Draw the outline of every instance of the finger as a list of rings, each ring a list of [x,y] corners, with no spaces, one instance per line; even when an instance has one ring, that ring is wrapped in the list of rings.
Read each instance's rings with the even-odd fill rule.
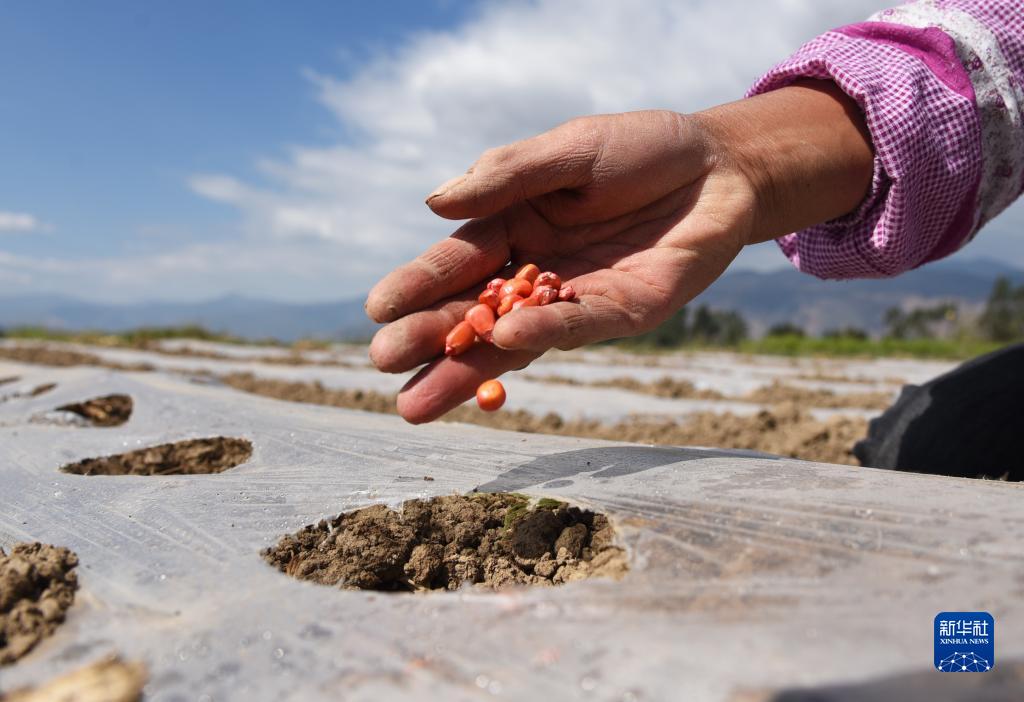
[[[509,350],[531,350],[539,352],[552,348],[569,349],[605,340],[635,335],[651,329],[714,282],[739,252],[737,247],[698,242],[690,247],[660,247],[620,257],[611,268],[569,278],[565,284],[573,286],[579,295],[577,302],[560,302],[545,306],[521,308],[499,319],[493,330],[493,341],[498,347]],[[645,226],[633,229],[642,245],[645,240]],[[601,245],[592,247],[590,254],[601,255]],[[616,247],[611,247],[604,257],[610,261]],[[570,270],[581,263],[569,261],[566,268]]]
[[[446,336],[476,302],[476,297],[466,294],[439,304],[430,309],[405,316],[379,330],[371,342],[369,351],[370,359],[379,370],[389,373],[400,373],[408,371],[441,355],[444,350]]]
[[[551,348],[569,349],[600,341],[632,335],[638,331],[639,322],[627,307],[604,295],[582,295],[576,302],[559,302],[540,307],[524,307],[501,318],[494,327],[493,338],[495,345],[506,350],[527,350],[540,353]]]
[[[474,396],[479,385],[486,380],[496,378],[509,371],[523,368],[540,355],[529,351],[502,351],[488,344],[479,344],[458,357],[445,357],[427,366],[414,376],[399,393],[397,403],[399,414],[410,423],[419,424],[435,420]]]
[[[379,370],[390,373],[406,372],[435,358],[443,352],[447,336],[469,309],[479,303],[476,288],[471,289],[437,303],[428,308],[402,317],[378,330],[371,342],[369,351],[370,359]],[[498,277],[511,277],[514,266],[507,266],[494,274]]]
[[[470,222],[464,225],[450,237],[434,245],[412,262],[394,270],[374,286],[367,299],[365,309],[370,318],[378,322],[389,322],[467,289],[502,267],[511,257],[504,223],[498,220],[487,218]]]
[[[486,151],[466,174],[445,183],[427,198],[426,203],[438,215],[451,219],[481,217],[496,213],[518,202],[563,189],[581,188],[589,182],[593,165],[598,157],[598,139],[592,123],[582,120],[573,120],[541,135]]]

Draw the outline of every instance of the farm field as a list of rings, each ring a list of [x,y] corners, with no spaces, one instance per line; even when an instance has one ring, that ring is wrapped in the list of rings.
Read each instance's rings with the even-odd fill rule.
[[[606,440],[592,435],[629,426],[679,425],[711,415],[751,421],[784,405],[820,427],[864,421],[905,382],[920,382],[949,365],[878,361],[797,360],[716,354],[647,357],[606,350],[557,354],[508,380],[511,409],[494,416],[525,423],[522,412],[559,411],[559,422],[529,434],[476,425],[477,409],[457,410],[459,421],[412,427],[390,413],[388,402],[403,380],[372,371],[360,346],[308,351],[175,343],[148,350],[4,342],[0,352],[0,541],[55,544],[75,597],[2,672],[5,690],[42,684],[59,674],[104,676],[155,699],[274,697],[278,699],[469,699],[531,696],[631,700],[670,698],[681,670],[692,683],[692,700],[772,700],[794,685],[820,692],[851,690],[884,697],[929,684],[900,663],[952,596],[966,609],[997,606],[1001,627],[1024,626],[1020,598],[1005,598],[1024,568],[1013,537],[1023,526],[1019,484],[918,475],[787,458],[705,442],[711,448]],[[1008,690],[1019,684],[1024,650],[1007,641],[999,674],[987,680]],[[845,628],[843,655],[818,643],[839,618]],[[483,535],[479,552],[449,550],[468,528]],[[398,553],[353,547],[368,536],[412,550]],[[727,655],[703,661],[687,643],[699,640]],[[433,511],[431,532],[408,526],[422,510]],[[345,567],[347,587],[324,587],[336,567]],[[403,571],[384,566],[394,556],[407,561]],[[559,433],[589,427],[589,437]]]
[[[445,420],[475,423],[502,429],[672,445],[698,445],[759,450],[812,460],[855,464],[850,448],[866,431],[866,421],[889,405],[905,383],[920,383],[953,367],[953,362],[888,359],[808,359],[721,353],[633,354],[611,348],[550,353],[524,370],[504,377],[509,398],[503,411],[492,415],[476,411],[471,402],[450,414]],[[180,374],[275,398],[380,412],[393,412],[393,398],[409,376],[381,374],[370,365],[365,347],[347,345],[307,350],[176,340],[152,343],[146,350],[20,341],[0,342],[0,359],[74,365],[89,364],[124,370],[149,370]]]

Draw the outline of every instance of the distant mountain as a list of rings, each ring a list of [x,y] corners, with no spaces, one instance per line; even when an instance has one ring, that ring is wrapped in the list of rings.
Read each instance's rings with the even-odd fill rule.
[[[788,268],[771,272],[738,271],[727,273],[694,301],[693,305],[706,304],[714,308],[738,310],[746,319],[756,335],[775,323],[793,322],[813,334],[850,325],[876,333],[882,331],[884,311],[893,306],[907,308],[923,306],[949,300],[970,307],[980,307],[987,298],[996,279],[1003,275],[1017,284],[1024,283],[1024,271],[990,259],[953,259],[940,261],[914,270],[895,278],[846,281],[824,281]]]
[[[365,315],[362,299],[320,303],[290,303],[236,296],[228,296],[198,303],[148,302],[125,304],[107,304],[87,302],[60,296],[23,296],[0,299],[0,328],[22,325],[35,325],[64,330],[98,330],[116,332],[146,326],[177,326],[187,324],[197,324],[209,330],[252,339],[272,338],[287,342],[309,337],[340,340],[360,340],[369,338],[377,327]]]
[[[1024,285],[1024,272],[997,261],[980,259],[951,259],[926,266],[893,279],[848,281],[822,281],[791,269],[769,272],[735,271],[726,274],[692,303],[739,311],[758,335],[774,323],[793,322],[814,335],[831,328],[854,326],[874,332],[881,331],[884,312],[891,306],[914,307],[949,300],[978,308],[987,297],[996,278],[1003,276]],[[377,327],[365,317],[361,299],[319,303],[289,303],[236,296],[228,296],[198,303],[146,302],[127,304],[103,304],[50,295],[30,295],[0,299],[0,328],[21,325],[39,325],[57,329],[120,331],[146,326],[175,326],[195,323],[210,330],[253,339],[275,338],[286,342],[307,337],[344,340],[367,339]]]

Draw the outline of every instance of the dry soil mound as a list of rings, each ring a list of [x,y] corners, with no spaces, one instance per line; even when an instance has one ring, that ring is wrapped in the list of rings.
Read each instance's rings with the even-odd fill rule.
[[[219,473],[239,465],[249,459],[252,453],[252,444],[245,439],[224,437],[187,440],[159,445],[126,453],[104,457],[87,459],[63,466],[62,472],[82,475],[185,475]]]
[[[349,589],[404,591],[459,588],[465,582],[495,588],[510,585],[551,585],[594,576],[620,577],[627,569],[624,551],[613,544],[613,531],[606,517],[552,500],[542,500],[535,506],[523,495],[503,493],[477,494],[406,501],[399,512],[380,504],[340,515],[334,519],[306,527],[263,552],[264,558],[278,569],[298,578]]]
[[[58,407],[57,411],[71,412],[81,417],[94,426],[103,427],[119,426],[128,421],[133,410],[133,402],[130,396],[120,394],[115,394],[106,396],[93,398],[80,403],[75,403]]]
[[[28,652],[41,640],[52,633],[63,620],[67,609],[71,606],[77,586],[77,577],[73,570],[78,564],[77,556],[66,548],[34,543],[14,544],[9,556],[0,548],[0,665],[12,663]]]

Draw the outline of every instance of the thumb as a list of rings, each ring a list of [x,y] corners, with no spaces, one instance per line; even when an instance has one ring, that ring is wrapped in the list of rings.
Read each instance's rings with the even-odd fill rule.
[[[590,182],[593,166],[599,154],[599,131],[593,128],[593,120],[576,119],[535,137],[486,151],[467,173],[442,185],[426,199],[426,203],[436,214],[449,219],[477,218],[497,213],[516,203],[563,189],[583,187]]]

